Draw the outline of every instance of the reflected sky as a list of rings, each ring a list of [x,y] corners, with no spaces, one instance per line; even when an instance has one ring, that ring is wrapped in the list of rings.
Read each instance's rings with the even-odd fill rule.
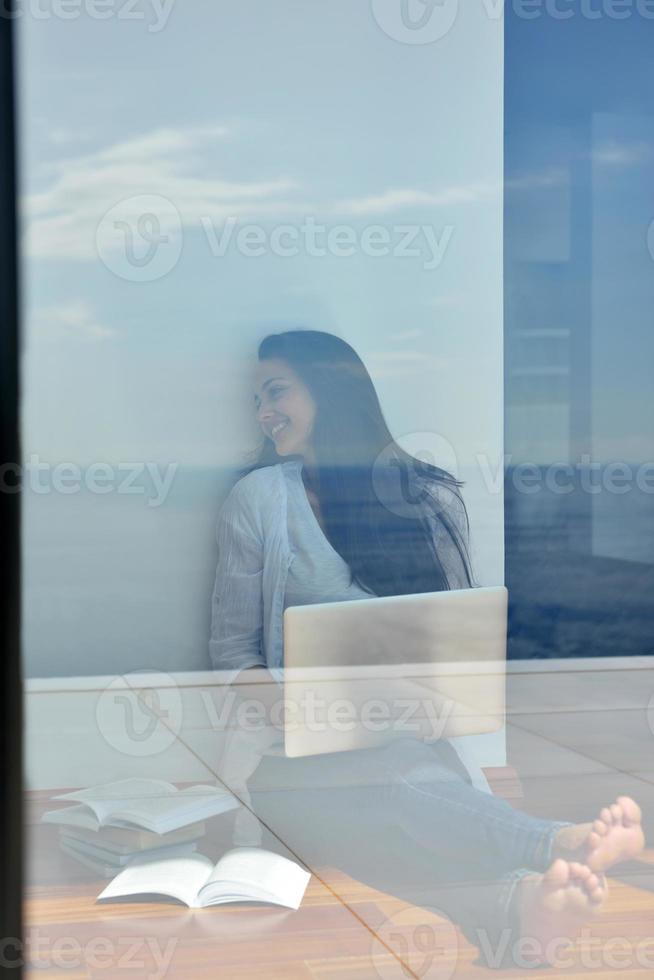
[[[437,431],[466,452],[501,453],[501,141],[502,26],[480,8],[461,11],[455,28],[436,44],[403,44],[383,33],[367,3],[303,4],[290,0],[268,5],[248,0],[238,4],[175,4],[163,30],[149,34],[146,22],[117,19],[21,20],[22,173],[25,196],[25,271],[28,339],[32,342],[27,363],[26,446],[37,453],[85,461],[143,456],[200,464],[231,460],[253,436],[253,423],[232,410],[227,430],[223,406],[251,405],[246,362],[263,332],[293,325],[335,330],[356,345],[372,372],[394,432]],[[151,283],[130,281],[111,248],[98,259],[96,231],[106,210],[134,193],[169,198],[182,224],[183,247],[174,268]],[[264,237],[263,254],[224,233],[230,215],[256,226]],[[287,257],[288,235],[274,254],[270,237],[281,222],[300,235],[298,254]],[[327,230],[345,226],[344,237],[325,249],[325,230],[314,248],[305,229],[307,220]],[[161,233],[177,235],[174,211]]]
[[[651,383],[654,355],[654,119],[651,103],[651,58],[654,23],[632,12],[620,21],[606,16],[591,20],[579,14],[584,5],[570,4],[577,14],[566,21],[544,16],[529,22],[513,14],[507,18],[505,107],[506,143],[506,247],[508,447],[519,457],[544,462],[559,459],[579,462],[584,452],[601,462],[626,459],[635,462],[654,459],[654,394]],[[550,184],[538,189],[522,188],[518,176],[538,163],[550,174]]]

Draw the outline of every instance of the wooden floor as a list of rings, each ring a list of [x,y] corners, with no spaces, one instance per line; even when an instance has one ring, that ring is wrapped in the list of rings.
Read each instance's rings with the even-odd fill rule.
[[[328,978],[423,978],[532,977],[534,972],[518,965],[491,970],[479,962],[479,953],[445,917],[353,879],[338,868],[315,867],[302,907],[296,912],[250,904],[194,911],[170,904],[134,903],[100,907],[93,903],[103,883],[58,851],[54,827],[37,826],[44,799],[30,799],[28,879],[26,894],[26,955],[29,976],[48,978],[196,978],[291,980],[322,980]],[[509,759],[520,775],[524,793],[522,804],[529,812],[559,819],[588,820],[600,806],[621,793],[631,794],[643,804],[650,841],[654,841],[654,740],[647,708],[654,689],[654,668],[645,660],[641,669],[626,676],[598,669],[539,676],[509,676],[508,740]],[[538,971],[538,977],[654,977],[654,850],[649,850],[642,861],[624,867],[611,879],[609,901],[573,950],[568,965]],[[211,842],[217,856],[229,842],[227,825],[218,817]]]

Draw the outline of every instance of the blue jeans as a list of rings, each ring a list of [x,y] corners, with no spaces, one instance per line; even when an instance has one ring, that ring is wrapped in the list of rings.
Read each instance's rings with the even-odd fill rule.
[[[501,799],[473,788],[456,752],[445,739],[432,744],[404,738],[383,747],[300,759],[264,757],[248,785],[255,814],[312,867],[335,866],[381,889],[405,895],[409,901],[439,909],[456,921],[472,944],[484,946],[496,949],[502,934],[519,937],[513,899],[517,884],[527,874],[545,871],[551,862],[554,835],[565,823],[536,818],[518,811]]]

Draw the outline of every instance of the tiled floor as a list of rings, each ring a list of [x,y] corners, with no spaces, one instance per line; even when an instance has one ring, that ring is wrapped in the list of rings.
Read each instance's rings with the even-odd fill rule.
[[[534,973],[517,965],[492,971],[480,963],[478,950],[465,939],[459,929],[430,906],[429,869],[420,876],[398,837],[395,854],[379,853],[380,869],[395,864],[407,873],[374,882],[332,866],[317,866],[301,909],[297,913],[255,906],[190,911],[168,905],[150,904],[98,907],[93,903],[100,883],[60,855],[48,828],[35,828],[30,865],[34,870],[27,895],[26,922],[46,937],[92,937],[175,938],[175,949],[164,974],[169,977],[265,978],[291,980],[423,978],[532,977]],[[507,716],[508,757],[523,782],[524,808],[537,815],[581,821],[591,819],[599,807],[621,794],[633,795],[643,806],[649,837],[654,841],[654,737],[646,711],[654,689],[654,666],[645,660],[626,669],[607,669],[606,661],[558,670],[509,670]],[[599,918],[590,925],[565,966],[538,971],[538,977],[654,977],[654,851],[648,851],[643,861],[623,866],[611,881],[610,897]],[[115,961],[103,971],[91,970],[83,963],[68,972],[51,964],[32,972],[40,977],[110,977],[128,975]],[[302,859],[304,836],[279,842]],[[365,844],[365,828],[355,832],[353,821],[351,851]]]

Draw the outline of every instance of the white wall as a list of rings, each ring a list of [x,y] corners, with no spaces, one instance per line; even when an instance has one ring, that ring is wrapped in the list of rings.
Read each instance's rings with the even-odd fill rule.
[[[502,479],[491,485],[502,459],[502,21],[489,18],[483,4],[462,6],[449,32],[432,42],[399,28],[394,4],[302,4],[288,0],[266,5],[245,0],[238,4],[184,3],[159,31],[143,20],[20,20],[20,40],[26,328],[23,435],[26,458],[42,466],[28,471],[24,527],[25,671],[31,677],[104,674],[140,669],[193,670],[208,666],[206,647],[214,552],[213,523],[233,467],[256,441],[249,378],[257,342],[267,332],[293,326],[333,330],[358,348],[372,374],[392,431],[409,449],[441,451],[444,466],[456,459],[470,513],[476,571],[482,585],[503,582]],[[147,204],[168,239],[149,271],[129,262],[116,220],[135,220],[128,207],[104,216],[118,201],[145,194],[160,198]],[[221,256],[218,241],[230,215],[260,228],[266,239],[281,223],[297,234],[298,255],[244,255],[231,240]],[[52,468],[68,461],[76,467],[105,462],[115,473],[106,494],[70,490]],[[355,240],[354,255],[315,255],[304,230],[307,218],[328,229],[345,225]],[[371,225],[382,227],[392,254],[367,255],[361,239]],[[174,476],[172,487],[159,507],[147,462]],[[141,467],[135,493],[117,492],[131,465]],[[433,15],[450,19],[457,6],[450,1]],[[134,251],[143,257],[148,244],[135,236]],[[408,233],[414,254],[400,254]],[[432,21],[432,34],[447,25]]]

